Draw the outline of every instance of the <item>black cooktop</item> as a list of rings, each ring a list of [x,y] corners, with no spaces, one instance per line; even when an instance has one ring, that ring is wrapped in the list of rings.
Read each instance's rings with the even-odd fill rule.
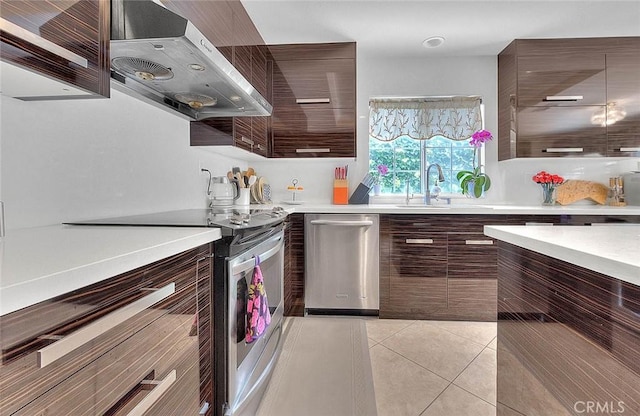
[[[231,229],[264,228],[283,221],[287,214],[280,206],[266,209],[232,209],[228,212],[220,212],[210,209],[190,209],[117,217],[78,221],[64,223],[71,225],[96,225],[125,226],[158,226],[181,227],[218,227]]]

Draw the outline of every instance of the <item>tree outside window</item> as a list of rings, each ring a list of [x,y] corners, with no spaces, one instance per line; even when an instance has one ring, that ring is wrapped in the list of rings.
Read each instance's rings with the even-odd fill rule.
[[[433,163],[438,163],[443,170],[446,182],[438,184],[444,193],[460,193],[460,188],[456,176],[458,171],[472,169],[473,157],[473,147],[469,145],[468,141],[454,141],[441,136],[435,137],[429,140],[415,140],[405,136],[390,142],[383,142],[370,137],[369,146],[369,169],[373,175],[377,170],[377,166],[381,164],[388,166],[390,172],[381,180],[381,193],[386,194],[404,194],[406,190],[406,181],[410,180],[410,193],[423,193],[426,182],[426,168]],[[431,187],[435,184],[435,173],[432,169]]]

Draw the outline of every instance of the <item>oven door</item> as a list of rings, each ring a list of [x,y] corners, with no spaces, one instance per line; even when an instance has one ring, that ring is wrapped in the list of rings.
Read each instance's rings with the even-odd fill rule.
[[[259,386],[265,383],[269,376],[280,349],[284,306],[283,297],[284,253],[284,233],[280,231],[272,237],[249,250],[228,260],[228,320],[228,377],[227,402],[232,414],[236,414],[257,392]],[[246,333],[250,318],[247,312],[247,305],[249,297],[249,289],[258,257],[260,258],[259,266],[261,270],[267,302],[271,316],[271,321],[260,337],[251,342],[246,342]]]

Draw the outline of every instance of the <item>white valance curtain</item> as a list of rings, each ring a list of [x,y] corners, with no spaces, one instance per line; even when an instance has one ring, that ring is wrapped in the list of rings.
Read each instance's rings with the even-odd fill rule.
[[[455,97],[447,97],[405,98],[396,99],[392,98],[374,99],[369,101],[370,113],[370,136],[382,141],[391,141],[403,136],[419,140],[427,140],[437,136],[441,136],[458,141],[469,139],[473,133],[482,128],[481,97],[454,96]]]

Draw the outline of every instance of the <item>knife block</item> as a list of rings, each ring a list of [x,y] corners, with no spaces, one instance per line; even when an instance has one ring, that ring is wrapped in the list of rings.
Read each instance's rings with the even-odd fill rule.
[[[369,196],[370,188],[362,183],[360,183],[349,199],[349,204],[369,204]]]
[[[343,205],[344,204],[348,204],[348,180],[344,179],[334,179],[333,196],[333,204]]]

